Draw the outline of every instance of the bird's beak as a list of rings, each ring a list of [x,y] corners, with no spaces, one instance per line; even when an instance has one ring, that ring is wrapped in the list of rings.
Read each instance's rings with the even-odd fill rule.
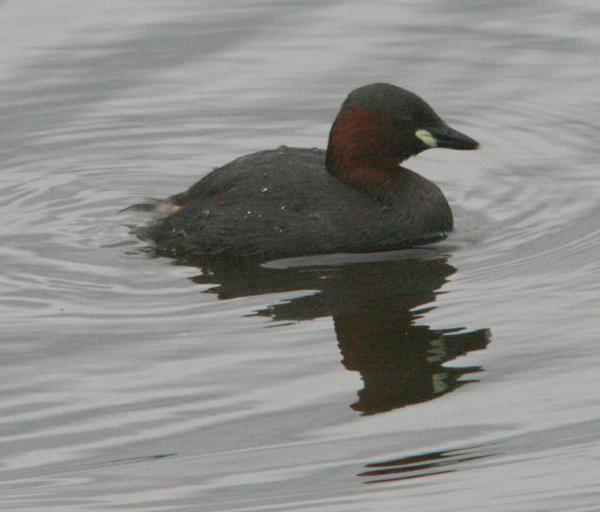
[[[439,147],[462,150],[473,150],[479,148],[479,143],[473,139],[446,125],[424,129],[420,129],[415,132],[415,136],[430,148]]]

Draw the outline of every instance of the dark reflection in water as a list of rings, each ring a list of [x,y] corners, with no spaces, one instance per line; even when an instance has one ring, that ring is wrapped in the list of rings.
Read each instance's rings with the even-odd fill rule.
[[[418,478],[426,476],[448,473],[456,471],[455,465],[487,458],[498,454],[491,444],[460,449],[431,452],[374,463],[368,464],[367,470],[357,475],[365,478],[364,483],[371,484]]]
[[[303,267],[274,268],[257,265],[231,266],[193,262],[203,269],[203,274],[194,278],[195,282],[206,284],[221,283],[207,290],[222,299],[261,294],[299,290],[317,290],[301,297],[275,304],[256,313],[277,320],[301,321],[332,315],[344,366],[347,370],[360,372],[364,386],[352,408],[366,414],[373,414],[433,399],[474,380],[460,377],[482,370],[479,366],[453,368],[443,364],[467,352],[486,348],[490,338],[489,330],[483,329],[468,332],[463,329],[432,329],[426,325],[415,323],[432,307],[437,291],[456,270],[445,258],[434,251],[429,254],[425,251],[405,252],[401,259]]]

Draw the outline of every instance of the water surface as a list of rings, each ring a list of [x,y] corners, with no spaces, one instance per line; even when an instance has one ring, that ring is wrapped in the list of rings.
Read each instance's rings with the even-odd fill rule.
[[[590,511],[600,507],[600,387],[597,383],[599,247],[598,98],[599,8],[582,0],[477,3],[455,0],[412,2],[244,2],[120,2],[6,0],[0,4],[0,172],[0,253],[1,383],[0,505],[3,510],[308,510],[331,511],[407,510]],[[324,147],[329,127],[344,97],[352,88],[374,81],[388,81],[419,93],[452,125],[483,143],[479,152],[428,151],[406,165],[440,184],[456,213],[457,229],[446,242],[417,250],[362,257],[337,256],[279,262],[255,268],[205,268],[150,256],[146,245],[129,234],[141,217],[118,212],[132,203],[181,191],[218,165],[246,153],[279,145]]]

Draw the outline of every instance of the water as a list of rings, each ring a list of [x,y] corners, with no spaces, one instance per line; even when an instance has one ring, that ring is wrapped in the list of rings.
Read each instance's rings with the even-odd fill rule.
[[[0,158],[1,266],[0,507],[4,510],[202,510],[219,511],[306,510],[333,511],[407,510],[600,511],[600,387],[597,381],[598,288],[600,251],[598,149],[599,7],[583,0],[477,3],[455,0],[356,3],[348,2],[157,2],[56,0],[50,3],[11,0],[0,3]],[[424,249],[367,257],[326,257],[279,262],[249,270],[221,268],[209,274],[196,267],[150,256],[127,227],[141,220],[118,211],[136,201],[178,193],[214,167],[242,154],[283,144],[324,147],[329,125],[346,93],[358,85],[386,80],[421,94],[452,125],[483,143],[480,152],[428,151],[407,164],[440,185],[455,210],[458,230],[446,242]]]

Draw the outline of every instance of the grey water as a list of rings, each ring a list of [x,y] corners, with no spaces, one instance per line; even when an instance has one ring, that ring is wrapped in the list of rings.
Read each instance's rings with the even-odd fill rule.
[[[600,306],[600,186],[599,153],[600,7],[589,1],[468,2],[464,0],[280,2],[7,0],[0,2],[0,369],[0,509],[5,510],[273,511],[310,510],[334,512],[395,510],[600,511]],[[271,262],[261,267],[209,269],[156,256],[129,231],[144,215],[118,212],[133,203],[180,192],[215,167],[244,154],[281,145],[325,147],[329,126],[346,94],[357,86],[382,80],[404,87],[424,97],[445,120],[482,143],[479,152],[428,151],[405,164],[440,185],[456,213],[456,231],[444,242],[419,249],[367,256],[340,255]]]

